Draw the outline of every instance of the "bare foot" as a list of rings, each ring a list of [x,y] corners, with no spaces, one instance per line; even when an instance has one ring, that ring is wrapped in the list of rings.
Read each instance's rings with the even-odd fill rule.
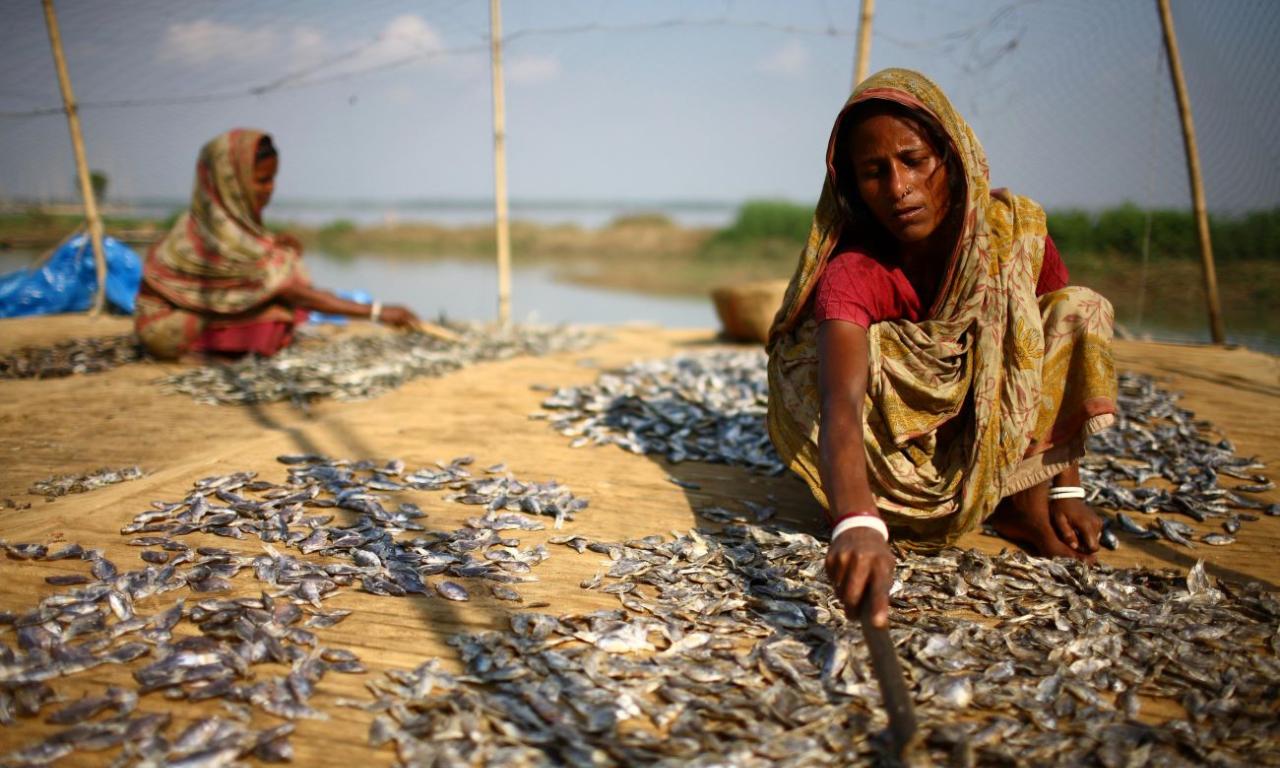
[[[1099,518],[1079,498],[1048,502],[1048,482],[1015,494],[1000,501],[996,510],[987,521],[1001,536],[1010,540],[1034,554],[1049,557],[1072,557],[1090,563],[1095,562],[1101,525]]]

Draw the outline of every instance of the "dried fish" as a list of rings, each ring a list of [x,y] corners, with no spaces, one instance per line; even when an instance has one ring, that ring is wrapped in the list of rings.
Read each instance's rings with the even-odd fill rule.
[[[691,460],[740,465],[774,475],[784,471],[765,429],[764,420],[767,403],[767,384],[763,352],[715,352],[634,363],[621,371],[605,372],[590,386],[557,389],[542,404],[544,412],[532,417],[549,419],[554,429],[574,439],[574,446],[590,444],[613,444],[637,454],[659,454],[674,463]]]
[[[611,563],[653,562],[604,578],[633,588],[618,591],[621,609],[559,616],[522,612],[511,617],[511,632],[464,633],[452,639],[466,667],[463,675],[444,674],[434,660],[413,670],[393,670],[370,685],[377,698],[366,707],[380,713],[369,733],[371,746],[394,744],[400,763],[411,766],[439,754],[463,764],[547,763],[628,764],[843,765],[883,761],[885,744],[873,735],[884,723],[865,648],[822,576],[824,543],[780,527],[729,525],[717,532],[692,532],[669,541],[591,542],[583,551],[619,554]],[[1280,605],[1257,585],[1219,590],[1201,563],[1184,575],[1030,558],[1020,552],[995,556],[951,549],[932,555],[901,553],[893,595],[895,643],[900,647],[927,737],[923,748],[936,765],[966,753],[969,763],[1039,764],[1070,754],[1074,763],[1127,764],[1138,744],[1148,764],[1181,764],[1189,754],[1211,754],[1226,764],[1264,763],[1280,743],[1271,706],[1259,704],[1280,681],[1280,650],[1271,643]],[[1134,720],[1139,693],[1190,701],[1188,718],[1156,726]],[[994,607],[1004,623],[996,628],[970,617]],[[684,556],[697,551],[696,567]]]
[[[49,499],[73,493],[82,493],[113,484],[140,479],[144,474],[141,468],[135,465],[121,468],[101,468],[87,473],[56,475],[36,482],[31,485],[29,492],[34,495],[41,495]]]
[[[287,400],[303,407],[312,400],[328,397],[344,400],[366,399],[379,396],[415,378],[441,376],[475,363],[527,355],[542,355],[588,348],[600,338],[596,333],[569,326],[548,327],[524,325],[496,328],[476,324],[448,323],[462,340],[452,343],[427,334],[411,333],[344,337],[327,343],[299,343],[269,358],[250,357],[230,364],[203,367],[170,376],[158,382],[165,390],[193,395],[198,402],[217,404],[250,404]]]
[[[74,339],[59,342],[49,347],[25,347],[14,352],[0,357],[0,379],[29,378],[55,378],[78,374],[97,373],[122,365],[142,361],[144,357],[139,343],[133,333],[113,336]]]
[[[634,453],[662,455],[671,463],[692,460],[738,465],[766,473],[782,473],[782,465],[768,437],[764,422],[768,391],[764,352],[716,351],[634,363],[624,369],[602,373],[593,385],[555,389],[532,418],[544,419],[571,440],[571,446],[612,444]],[[1250,483],[1233,489],[1244,494],[1271,489],[1270,481],[1252,471],[1262,467],[1254,458],[1237,456],[1231,442],[1213,436],[1213,428],[1176,404],[1178,395],[1161,388],[1148,376],[1122,372],[1119,376],[1118,414],[1115,426],[1092,436],[1081,464],[1082,483],[1090,490],[1086,501],[1095,507],[1186,516],[1200,522],[1228,515],[1231,508],[1255,508],[1280,516],[1280,505],[1249,500],[1220,486],[1218,474],[1247,479]],[[717,507],[703,507],[698,514],[719,523],[751,518]],[[1157,535],[1120,517],[1118,531],[1148,539]],[[1145,485],[1156,478],[1166,481],[1170,488]],[[1120,536],[1106,535],[1106,545],[1120,545]],[[682,485],[688,481],[668,479]]]
[[[454,601],[468,601],[470,596],[466,589],[457,583],[450,581],[444,581],[436,584],[436,590],[439,594],[447,599]]]

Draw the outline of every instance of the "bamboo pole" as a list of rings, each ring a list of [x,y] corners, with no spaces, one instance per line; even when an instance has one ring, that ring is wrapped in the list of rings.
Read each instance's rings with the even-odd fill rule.
[[[508,213],[505,138],[504,90],[501,54],[501,21],[500,0],[490,0],[491,30],[491,61],[493,108],[495,213],[497,252],[498,286],[498,309],[499,321],[504,327],[510,323],[510,239]]]
[[[1204,193],[1189,97],[1183,74],[1170,7],[1168,0],[1156,0],[1162,27],[1169,68],[1177,99],[1186,154],[1193,206],[1197,227],[1211,334],[1214,344],[1225,343],[1225,332],[1220,310],[1217,282],[1211,242],[1206,202]]]
[[[861,0],[861,7],[858,37],[856,45],[854,82],[852,87],[856,88],[868,75],[870,55],[872,22],[874,11],[875,0]]]
[[[91,317],[101,314],[105,306],[106,294],[106,268],[103,241],[103,229],[91,183],[82,136],[78,112],[68,73],[55,11],[51,0],[42,0],[44,12],[72,143],[78,179],[94,256],[97,281],[97,289],[89,313]]]

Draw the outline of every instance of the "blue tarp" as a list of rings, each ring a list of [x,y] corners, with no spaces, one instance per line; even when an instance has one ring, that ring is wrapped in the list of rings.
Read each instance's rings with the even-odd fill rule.
[[[93,251],[87,235],[80,235],[65,243],[39,268],[26,269],[0,276],[0,318],[85,311],[90,307],[97,285]],[[141,279],[142,263],[137,253],[114,238],[104,237],[104,246],[107,269],[106,292],[109,304],[117,311],[132,315]]]

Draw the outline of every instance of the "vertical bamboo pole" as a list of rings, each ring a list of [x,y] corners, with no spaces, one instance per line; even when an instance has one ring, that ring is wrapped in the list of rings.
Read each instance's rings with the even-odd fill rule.
[[[855,88],[868,76],[871,41],[871,32],[875,0],[861,0],[861,7],[858,36],[856,47],[856,60],[853,87]]]
[[[1187,160],[1194,215],[1196,220],[1211,334],[1214,343],[1221,344],[1225,342],[1225,333],[1220,308],[1215,267],[1213,257],[1206,202],[1203,187],[1196,140],[1189,98],[1183,74],[1170,7],[1168,0],[1156,0],[1161,23],[1170,72],[1176,94]]]
[[[510,240],[508,214],[505,138],[504,91],[501,55],[501,21],[500,0],[490,0],[491,30],[491,61],[493,108],[495,213],[498,279],[498,307],[499,321],[504,327],[510,323]]]
[[[66,66],[56,14],[51,0],[42,0],[44,12],[72,143],[78,179],[94,256],[97,280],[97,290],[89,312],[91,316],[100,315],[105,306],[106,292],[106,269],[103,242],[103,229],[92,187],[83,142],[77,107]]]

